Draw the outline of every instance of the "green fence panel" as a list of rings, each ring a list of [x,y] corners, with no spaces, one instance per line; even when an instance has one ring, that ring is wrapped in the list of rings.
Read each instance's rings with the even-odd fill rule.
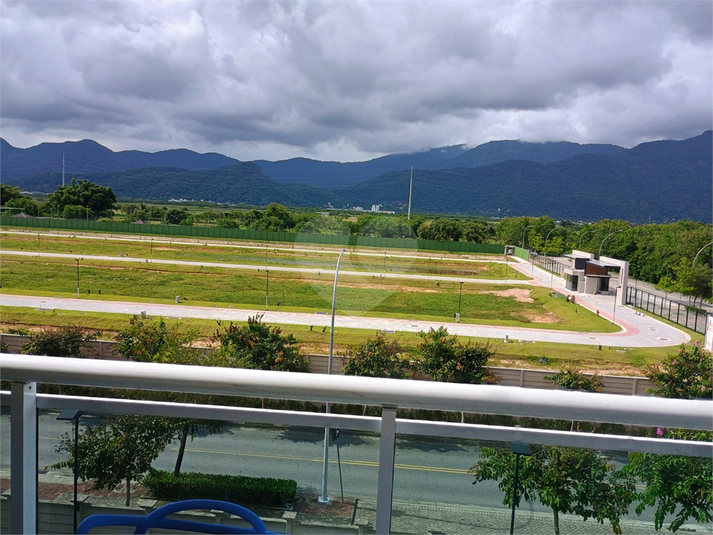
[[[514,252],[514,256],[515,256],[524,260],[529,261],[529,250],[521,248],[522,247],[516,246],[515,245]]]

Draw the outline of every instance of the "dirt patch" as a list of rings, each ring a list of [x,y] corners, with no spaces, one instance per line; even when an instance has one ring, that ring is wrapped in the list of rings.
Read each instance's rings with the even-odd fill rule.
[[[480,291],[475,293],[484,294],[491,294],[500,297],[513,297],[517,302],[528,303],[532,303],[535,301],[531,298],[529,289],[517,288],[510,288],[512,289],[504,290]]]
[[[410,286],[399,286],[383,284],[363,283],[342,283],[340,282],[338,287],[343,288],[347,287],[351,288],[386,290],[396,292],[405,292],[428,293],[436,293],[439,291],[433,289]],[[313,282],[318,284],[331,286],[334,282],[330,281],[316,281],[312,280],[311,283]]]
[[[520,316],[525,318],[529,321],[533,323],[547,323],[545,324],[559,323],[560,319],[555,315],[551,313],[544,314],[526,313],[521,313]]]

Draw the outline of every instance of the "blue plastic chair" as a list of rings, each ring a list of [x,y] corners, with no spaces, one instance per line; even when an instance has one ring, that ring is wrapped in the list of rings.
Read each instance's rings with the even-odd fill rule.
[[[134,534],[145,534],[147,530],[153,528],[215,534],[261,534],[276,533],[268,531],[260,518],[253,512],[246,508],[236,504],[224,501],[203,499],[193,499],[167,504],[145,516],[131,515],[99,514],[90,516],[81,522],[77,529],[76,534],[86,534],[95,527],[110,526],[135,526]],[[253,529],[212,523],[166,518],[171,514],[194,509],[215,509],[239,516],[251,524]]]

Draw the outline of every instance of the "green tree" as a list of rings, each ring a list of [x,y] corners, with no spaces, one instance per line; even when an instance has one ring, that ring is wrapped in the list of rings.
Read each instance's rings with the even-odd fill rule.
[[[636,497],[634,478],[621,471],[617,471],[608,458],[593,450],[569,448],[554,446],[532,446],[532,454],[520,460],[516,507],[522,499],[535,500],[552,509],[555,535],[560,533],[559,518],[560,513],[572,513],[580,516],[585,520],[592,518],[600,523],[607,521],[611,524],[614,533],[621,534],[620,517],[628,513],[628,507]],[[478,463],[469,469],[474,477],[474,484],[487,480],[499,480],[499,489],[504,492],[503,504],[512,505],[516,455],[509,450],[502,449],[482,448]]]
[[[369,236],[389,238],[416,238],[409,224],[400,217],[380,215],[371,219],[360,228],[359,236]]]
[[[670,276],[665,275],[660,278],[659,282],[655,285],[656,289],[660,290],[665,292],[665,296],[666,298],[668,293],[676,292],[678,287],[676,282]]]
[[[163,318],[152,319],[134,315],[129,321],[129,325],[116,336],[117,343],[113,351],[132,361],[192,365],[212,365],[215,361],[208,354],[193,346],[197,336],[197,332],[179,333],[177,327],[169,329]],[[179,475],[184,457],[188,436],[193,440],[201,431],[218,432],[222,427],[221,422],[189,419],[180,419],[175,422],[174,426],[179,442],[179,447],[173,475]],[[151,396],[158,399],[185,403],[197,403],[206,399],[196,395],[181,393],[152,393]]]
[[[475,384],[496,382],[497,380],[486,367],[487,361],[494,353],[488,344],[461,344],[455,336],[449,336],[445,328],[441,327],[439,329],[418,333],[423,342],[418,345],[422,356],[418,366],[436,381]]]
[[[8,202],[18,199],[25,197],[21,193],[19,186],[12,186],[4,183],[0,183],[0,206],[5,206]]]
[[[307,221],[300,226],[300,233],[317,234],[346,235],[350,234],[350,228],[348,224],[340,218],[332,216],[319,216],[309,221]]]
[[[309,371],[309,364],[306,358],[300,354],[297,345],[297,341],[291,334],[283,335],[280,328],[262,323],[262,315],[248,318],[247,325],[237,325],[231,324],[216,332],[212,340],[220,344],[216,349],[214,354],[217,361],[223,366],[269,370],[304,372]]]
[[[647,486],[639,496],[639,503],[636,508],[637,514],[641,514],[646,507],[655,507],[654,518],[655,530],[660,530],[666,521],[666,516],[675,515],[667,528],[675,533],[690,517],[701,523],[710,523],[713,519],[712,513],[713,463],[710,458],[697,458],[634,452],[629,455],[630,464],[624,469]],[[666,438],[690,438],[690,434],[666,433]],[[709,432],[707,440],[711,439]]]
[[[130,489],[131,481],[140,481],[150,468],[152,463],[176,435],[175,422],[165,418],[123,415],[104,419],[97,425],[88,427],[79,434],[77,474],[84,481],[94,479],[93,488],[114,490],[121,482],[126,482],[126,506],[130,506]],[[70,459],[55,466],[73,468],[74,437],[67,433],[60,438],[60,442],[56,447],[56,451],[70,453]]]
[[[402,379],[409,377],[410,367],[409,359],[400,357],[403,351],[397,340],[389,341],[382,333],[377,333],[376,338],[368,340],[357,347],[342,369],[342,374],[348,375]]]
[[[426,239],[441,241],[459,241],[463,234],[463,230],[460,222],[452,219],[440,218],[433,221],[428,225],[424,225],[419,229],[420,231],[419,238]]]
[[[186,209],[181,210],[173,208],[166,212],[165,217],[166,224],[180,225],[184,225],[189,215]]]
[[[72,205],[80,206],[96,214],[103,214],[114,208],[116,201],[113,191],[108,187],[104,187],[86,180],[81,180],[77,182],[73,178],[69,186],[59,186],[57,190],[48,197],[48,203],[60,211],[64,210],[65,206]]]
[[[661,364],[650,367],[647,373],[647,377],[657,388],[650,389],[653,394],[661,397],[685,399],[691,399],[702,398],[709,399],[713,398],[712,384],[713,366],[713,360],[711,354],[697,345],[689,346],[681,345],[677,354],[666,357]]]
[[[545,377],[546,380],[551,380],[557,384],[561,389],[573,391],[599,392],[602,387],[601,380],[597,373],[589,377],[572,367],[568,367],[559,371],[554,375]]]
[[[96,340],[101,333],[100,331],[92,332],[76,326],[65,326],[57,328],[46,328],[38,332],[31,334],[28,342],[23,346],[22,350],[24,354],[82,358],[81,349],[84,344]]]
[[[645,489],[640,495],[636,511],[639,515],[647,507],[654,507],[655,530],[660,530],[669,515],[675,515],[667,528],[674,533],[690,518],[703,523],[713,521],[713,461],[709,458],[699,458],[634,452],[629,455],[630,462],[625,471],[646,485]],[[712,399],[712,384],[713,364],[710,353],[695,345],[690,351],[685,345],[679,348],[678,354],[667,357],[661,365],[650,368],[647,376],[658,388],[651,390],[655,395],[672,398],[687,399]],[[708,430],[702,432],[674,430],[664,433],[659,429],[657,434],[677,439],[712,440],[713,434]]]
[[[89,209],[79,205],[65,205],[61,213],[61,217],[67,219],[89,219],[91,216],[93,219],[93,212]]]
[[[18,208],[22,210],[25,214],[33,216],[39,216],[40,208],[37,202],[30,198],[25,196],[24,196],[14,198],[6,203],[5,202],[5,206],[14,208]]]

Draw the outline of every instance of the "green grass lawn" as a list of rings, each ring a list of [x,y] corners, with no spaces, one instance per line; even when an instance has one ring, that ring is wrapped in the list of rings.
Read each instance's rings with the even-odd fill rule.
[[[52,236],[32,234],[3,233],[0,248],[7,250],[84,255],[122,256],[143,259],[147,258],[204,262],[248,264],[262,267],[279,266],[299,267],[318,269],[334,269],[339,249],[327,248],[306,244],[295,247],[287,244],[269,244],[266,248],[262,246],[237,245],[226,241],[220,242],[162,243],[165,238],[134,240],[95,239],[79,236],[75,238],[64,235]],[[411,258],[417,251],[391,250],[383,253],[373,251],[371,255],[355,254],[351,251],[344,255],[340,269],[345,270],[385,273],[417,273],[447,276],[489,279],[516,279],[525,280],[529,278],[506,264],[474,261],[457,256],[437,253]],[[495,260],[503,260],[502,255],[490,255]],[[360,249],[360,254],[369,251]]]
[[[431,281],[343,275],[339,280],[337,307],[339,314],[435,320],[451,319],[460,307],[462,322],[594,332],[614,332],[618,327],[583,308],[549,296],[547,288],[538,288],[468,283],[461,290],[459,282]],[[82,259],[79,263],[80,294],[96,299],[171,302],[180,294],[184,303],[191,305],[246,308],[264,307],[267,287],[269,309],[274,310],[309,312],[330,310],[333,278],[325,274],[270,271],[269,282],[264,271],[192,266],[159,265],[142,262],[130,263]],[[51,296],[57,295],[66,296],[75,295],[77,286],[77,264],[73,258],[55,258],[3,256],[1,262],[3,291]]]

